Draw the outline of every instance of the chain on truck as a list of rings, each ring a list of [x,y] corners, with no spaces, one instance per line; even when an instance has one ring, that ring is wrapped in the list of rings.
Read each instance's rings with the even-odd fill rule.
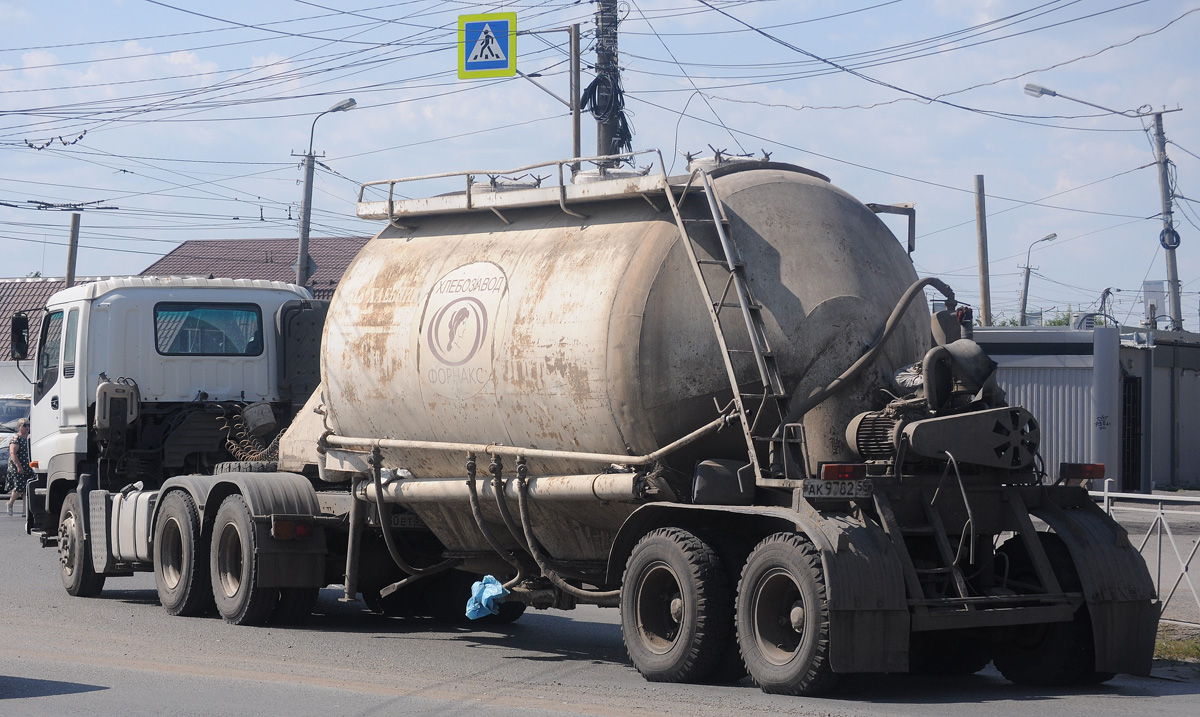
[[[1039,467],[1037,419],[1006,401],[992,363],[960,323],[952,290],[938,279],[917,279],[911,260],[914,215],[909,205],[864,205],[814,171],[763,159],[717,157],[692,163],[686,176],[668,177],[652,151],[651,170],[634,170],[635,154],[605,158],[565,181],[579,158],[497,172],[464,172],[363,184],[357,215],[386,224],[353,261],[328,306],[294,285],[257,281],[134,278],[101,280],[53,296],[42,319],[33,380],[33,454],[38,466],[28,529],[58,551],[64,586],[74,596],[96,596],[109,578],[153,571],[161,604],[173,615],[197,615],[215,609],[231,624],[289,623],[310,614],[321,588],[335,583],[379,613],[459,619],[481,575],[498,581],[479,611],[492,621],[514,621],[528,607],[569,609],[581,603],[617,607],[632,665],[653,682],[724,682],[748,676],[767,692],[813,695],[832,690],[840,674],[864,672],[971,673],[991,663],[1018,684],[1086,684],[1149,671],[1159,608],[1146,567],[1120,527],[1096,508],[1085,493]],[[908,214],[908,253],[875,214]],[[16,316],[14,357],[28,353],[28,317]],[[400,200],[417,179],[449,193]],[[945,308],[928,315],[925,291],[938,290]],[[513,185],[503,177],[539,173],[550,179]]]

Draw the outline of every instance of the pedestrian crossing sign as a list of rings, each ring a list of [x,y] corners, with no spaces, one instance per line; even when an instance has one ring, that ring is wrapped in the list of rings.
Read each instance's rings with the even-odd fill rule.
[[[510,77],[516,75],[516,13],[495,13],[478,15],[463,15],[458,17],[458,78],[463,79]]]

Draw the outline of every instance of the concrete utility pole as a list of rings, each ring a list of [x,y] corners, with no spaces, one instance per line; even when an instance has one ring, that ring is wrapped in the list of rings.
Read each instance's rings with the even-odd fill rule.
[[[1048,96],[1061,98],[1106,111],[1121,116],[1141,119],[1152,115],[1154,119],[1154,141],[1162,204],[1163,228],[1159,236],[1160,245],[1165,249],[1167,263],[1169,308],[1172,330],[1183,330],[1182,309],[1180,295],[1181,288],[1179,282],[1175,251],[1180,242],[1179,234],[1174,228],[1171,191],[1169,175],[1169,161],[1166,154],[1166,139],[1163,127],[1162,115],[1168,112],[1180,111],[1180,109],[1165,109],[1157,112],[1137,111],[1119,111],[1060,93],[1042,86],[1030,83],[1025,85],[1024,92],[1034,97]]]
[[[595,16],[596,26],[596,72],[598,77],[606,77],[610,80],[607,88],[603,83],[597,86],[598,95],[601,90],[610,93],[607,97],[598,96],[594,107],[605,107],[617,101],[616,93],[619,74],[618,63],[617,14],[618,0],[597,0],[597,7]],[[619,112],[610,112],[604,120],[597,122],[597,154],[601,156],[612,154],[614,150],[613,145],[619,120]]]
[[[65,288],[69,288],[74,285],[79,234],[81,215],[78,213],[72,213],[71,218],[69,243],[66,272],[65,281]]]
[[[1163,127],[1162,112],[1154,112],[1155,141],[1162,206],[1162,216],[1163,228],[1160,234],[1160,243],[1166,253],[1169,299],[1169,308],[1173,330],[1183,330],[1182,309],[1177,264],[1175,251],[1181,241],[1178,232],[1174,229],[1172,199],[1169,175],[1169,162],[1166,151],[1166,139]]]
[[[978,254],[980,277],[981,300],[980,315],[982,327],[992,326],[992,319],[990,295],[990,278],[987,239],[984,175],[975,175],[975,181],[978,246]]]
[[[1027,301],[1031,267],[1030,266],[1030,257],[1032,248],[1035,244],[1046,241],[1052,241],[1057,237],[1056,233],[1052,233],[1044,237],[1031,243],[1027,251],[1027,256],[1024,270],[1023,287],[1021,297],[1018,326],[1027,326]]]
[[[315,165],[315,158],[313,150],[313,142],[316,121],[327,113],[346,111],[355,107],[356,103],[353,97],[340,102],[329,109],[319,114],[314,118],[310,131],[310,141],[307,153],[304,156],[304,163],[305,175],[297,262],[295,266],[296,282],[297,286],[306,286],[311,279],[310,267],[312,262],[308,252],[312,201],[312,187]]]

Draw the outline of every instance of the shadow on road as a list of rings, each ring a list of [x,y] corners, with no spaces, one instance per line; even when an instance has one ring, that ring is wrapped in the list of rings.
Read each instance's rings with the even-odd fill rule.
[[[47,696],[66,695],[105,690],[110,689],[104,686],[31,678],[0,676],[0,699],[34,698]]]

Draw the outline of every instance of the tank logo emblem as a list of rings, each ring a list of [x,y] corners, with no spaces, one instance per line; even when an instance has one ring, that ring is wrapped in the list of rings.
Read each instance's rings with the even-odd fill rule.
[[[422,382],[441,395],[454,398],[466,398],[479,392],[492,376],[492,355],[491,346],[495,317],[507,289],[507,278],[499,267],[489,262],[477,262],[457,268],[434,282],[426,301],[422,334],[420,370]]]

